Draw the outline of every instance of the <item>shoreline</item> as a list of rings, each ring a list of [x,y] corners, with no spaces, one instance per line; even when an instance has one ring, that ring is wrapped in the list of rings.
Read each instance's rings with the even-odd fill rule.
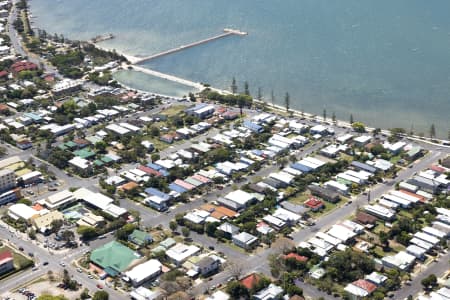
[[[134,65],[133,62],[139,59],[138,57],[126,54],[120,51],[93,44],[96,47],[101,50],[108,51],[114,51],[118,54],[124,56],[131,64],[122,64],[123,70],[128,70],[128,66],[132,68],[132,71],[139,72],[152,76],[167,80],[195,88],[200,92],[202,89],[206,88],[203,84],[186,79],[173,75]],[[337,119],[335,123],[331,119],[323,120],[323,117],[294,109],[289,109],[289,113],[296,117],[312,120],[330,125],[345,127],[352,130],[352,126],[349,122]],[[450,145],[444,145],[449,141],[439,138],[428,138],[423,136],[404,134],[402,136],[414,141],[418,141],[442,147],[450,148]],[[286,112],[286,108],[279,104],[273,104],[253,98],[253,103],[264,104],[265,102],[266,107],[277,112]],[[207,87],[212,90],[224,94],[231,94],[231,92],[210,86]],[[371,133],[377,128],[369,126],[364,123],[366,131],[366,133]],[[391,130],[380,127],[382,134],[391,135]],[[153,93],[150,91],[141,91],[147,93]],[[119,81],[118,81],[121,85],[126,86]],[[432,142],[437,140],[439,143]],[[118,70],[112,71],[117,72]]]

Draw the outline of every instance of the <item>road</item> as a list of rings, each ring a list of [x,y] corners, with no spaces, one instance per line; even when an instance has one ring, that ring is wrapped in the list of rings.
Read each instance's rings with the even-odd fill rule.
[[[33,253],[38,269],[35,271],[29,269],[1,281],[1,293],[9,291],[27,282],[40,276],[46,275],[50,270],[54,273],[59,272],[63,273],[64,268],[68,270],[72,278],[76,280],[91,291],[95,291],[99,289],[95,286],[99,283],[104,284],[99,280],[93,279],[89,279],[87,273],[79,273],[76,269],[74,265],[72,265],[72,261],[82,255],[82,253],[90,249],[90,247],[85,246],[71,250],[58,251],[48,250],[31,241],[27,241],[27,238],[13,229],[9,230],[8,228],[0,227],[0,235],[6,239],[8,243],[14,244],[17,248],[22,247],[24,248],[24,253]],[[117,300],[123,299],[124,295],[117,291],[106,286],[103,287],[110,295],[110,299]],[[42,265],[43,262],[49,262],[46,266]],[[64,267],[60,264],[65,263]]]
[[[7,30],[11,41],[11,45],[17,55],[21,55],[24,59],[26,56],[28,60],[43,68],[46,73],[54,74],[58,78],[63,77],[59,73],[55,67],[54,67],[48,62],[37,55],[32,53],[28,53],[24,48],[22,44],[21,38],[18,33],[15,29],[13,23],[17,19],[18,13],[16,6],[17,0],[13,0],[13,5],[10,11],[8,18]]]
[[[332,225],[354,213],[357,208],[367,203],[367,196],[359,196],[354,199],[352,204],[340,208],[333,211],[327,215],[320,218],[316,221],[316,225],[303,228],[291,234],[294,240],[295,245],[307,240],[319,230],[325,230]],[[280,253],[277,249],[269,248],[252,256],[247,256],[247,260],[237,260],[233,262],[243,266],[244,273],[259,272],[271,276],[268,264],[268,258],[270,254],[276,254]],[[400,182],[410,177],[416,172],[420,171],[439,159],[445,157],[446,153],[431,151],[427,156],[423,158],[411,168],[407,168],[399,172],[395,182]],[[212,285],[224,284],[225,282],[232,274],[231,270],[227,270],[214,276],[212,281],[197,286],[193,288],[193,292],[198,295],[205,292]],[[372,199],[375,199],[393,188],[395,184],[391,186],[384,184],[380,184],[373,187],[371,190]],[[314,298],[318,295],[322,293],[312,286],[308,286],[310,287],[304,291],[306,295]]]
[[[449,270],[450,252],[447,251],[447,253],[440,257],[437,262],[431,262],[425,269],[412,279],[411,285],[406,286],[395,293],[394,299],[406,299],[410,295],[414,296],[418,293],[423,290],[423,286],[421,284],[421,280],[432,274],[436,275],[438,278],[440,277]]]

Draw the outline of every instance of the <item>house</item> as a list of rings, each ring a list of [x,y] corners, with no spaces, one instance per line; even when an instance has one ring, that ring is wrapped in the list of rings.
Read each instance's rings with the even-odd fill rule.
[[[364,212],[358,211],[356,215],[355,221],[363,225],[372,225],[376,223],[377,219],[377,218]]]
[[[376,285],[366,280],[360,279],[358,280],[353,282],[347,285],[344,290],[350,295],[350,299],[362,299],[368,296],[372,293],[377,289]]]
[[[128,236],[128,241],[129,241],[134,244],[141,247],[145,246],[153,242],[153,238],[149,233],[136,229]]]
[[[187,115],[190,115],[196,117],[200,119],[205,119],[213,115],[215,111],[215,107],[213,105],[209,105],[205,103],[203,103],[187,109],[185,111]]]
[[[227,222],[224,222],[226,223],[222,223],[219,227],[218,225],[217,229],[222,231],[230,238],[233,236],[237,235],[239,232],[239,228],[236,226]]]
[[[234,244],[238,246],[247,250],[251,249],[256,246],[257,242],[258,242],[258,238],[246,232],[242,232],[238,234],[231,237]]]
[[[221,262],[217,259],[208,256],[203,258],[195,264],[195,268],[197,272],[201,274],[201,276],[207,276],[214,273],[219,270]]]
[[[204,299],[207,300],[229,300],[230,298],[230,296],[226,293],[220,290],[218,290],[208,297]]]
[[[310,198],[310,199],[305,202],[304,203],[305,206],[309,208],[313,211],[318,211],[323,208],[324,208],[324,203],[320,200],[317,199],[313,197]]]
[[[256,300],[275,300],[282,299],[284,292],[283,288],[280,287],[271,283],[269,286],[263,289],[257,293],[252,296]]]
[[[415,261],[416,257],[403,251],[401,251],[394,255],[388,256],[382,258],[382,265],[388,268],[396,268],[400,270],[401,271],[406,271],[412,266]]]
[[[152,291],[142,286],[139,287],[135,289],[130,292],[130,298],[133,300],[153,300],[160,299],[161,295],[161,291]]]
[[[245,287],[250,290],[256,286],[260,281],[261,280],[261,276],[255,273],[253,273],[239,280],[241,284]]]
[[[308,188],[311,192],[312,195],[319,197],[323,199],[332,203],[336,203],[340,201],[340,197],[338,193],[330,189],[326,188],[316,185],[309,185]]]
[[[183,263],[190,257],[200,252],[200,248],[197,247],[193,245],[187,245],[180,243],[177,244],[166,251],[166,255],[175,265],[179,266]]]
[[[158,260],[154,259],[147,260],[148,261],[138,265],[133,268],[125,273],[124,279],[126,279],[132,283],[133,287],[137,287],[150,280],[154,279],[161,274],[162,270],[162,264]]]
[[[13,254],[12,252],[8,250],[3,250],[5,251],[0,252],[0,275],[8,272],[14,270],[14,263]]]
[[[369,281],[378,286],[382,286],[386,281],[388,278],[388,277],[379,273],[375,271],[370,274],[365,276],[365,280]]]
[[[302,256],[296,253],[292,252],[282,256],[284,260],[291,259],[295,259],[296,261],[306,263],[308,261],[308,257]]]
[[[38,66],[35,64],[31,62],[24,60],[23,61],[19,61],[13,64],[12,64],[11,68],[13,73],[17,74],[22,71],[33,71],[38,69]]]

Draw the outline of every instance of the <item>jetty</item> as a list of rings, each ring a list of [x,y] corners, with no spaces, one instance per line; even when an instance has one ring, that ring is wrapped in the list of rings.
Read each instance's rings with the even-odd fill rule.
[[[109,33],[110,34],[99,35],[89,40],[90,42],[94,44],[97,43],[102,42],[104,41],[113,39],[115,36],[113,34]]]
[[[236,29],[224,28],[223,33],[212,37],[208,38],[195,42],[184,45],[168,50],[155,54],[144,57],[135,57],[131,62],[134,64],[138,64],[154,59],[158,58],[177,52],[190,48],[207,43],[233,35],[244,36],[249,33],[241,31]]]
[[[188,86],[189,86],[198,90],[202,90],[205,88],[201,83],[195,82],[181,78],[171,75],[163,73],[135,65],[134,64],[131,68],[136,71],[140,72],[157,77],[161,78]]]

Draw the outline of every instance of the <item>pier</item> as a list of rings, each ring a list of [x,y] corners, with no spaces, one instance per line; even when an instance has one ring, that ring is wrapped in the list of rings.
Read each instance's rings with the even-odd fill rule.
[[[131,62],[133,64],[138,64],[154,59],[171,54],[177,52],[190,48],[200,45],[208,43],[215,40],[221,39],[228,36],[234,35],[243,36],[247,35],[247,32],[240,31],[235,29],[225,28],[223,31],[223,33],[212,37],[195,42],[184,45],[152,55],[144,57],[134,57]]]
[[[89,40],[90,42],[94,44],[97,43],[102,42],[108,40],[110,40],[114,38],[114,35],[110,33],[109,34],[101,35],[99,35]]]
[[[205,87],[200,83],[195,82],[181,78],[171,75],[152,70],[142,67],[134,65],[130,67],[134,70],[146,74],[157,77],[161,78],[178,83],[188,86],[192,87],[198,90],[203,90]]]

